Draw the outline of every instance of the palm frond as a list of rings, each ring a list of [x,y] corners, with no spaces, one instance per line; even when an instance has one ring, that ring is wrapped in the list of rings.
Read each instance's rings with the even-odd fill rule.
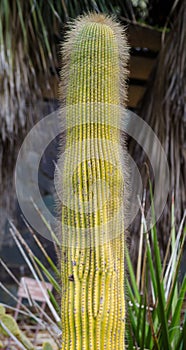
[[[167,243],[169,238],[167,234],[167,224],[171,219],[171,211],[172,191],[174,191],[174,197],[177,207],[175,215],[175,227],[177,228],[183,214],[185,208],[186,198],[185,184],[186,180],[184,165],[186,160],[185,145],[185,137],[184,133],[185,127],[185,87],[186,53],[185,48],[186,26],[182,24],[186,22],[186,9],[185,2],[180,0],[176,2],[177,4],[174,15],[175,20],[172,25],[172,29],[166,38],[166,40],[162,45],[156,64],[145,93],[138,110],[138,114],[150,125],[162,144],[167,157],[170,173],[170,179],[166,179],[170,182],[169,201],[159,222],[159,228],[162,233],[160,238],[161,254],[165,253]],[[136,162],[142,170],[144,164],[149,161],[138,145],[134,144],[131,140],[131,152]],[[154,145],[152,145],[152,154],[156,154],[156,150]],[[144,183],[149,174],[143,174]],[[160,200],[163,194],[160,190],[159,196]],[[134,236],[136,241],[136,232],[134,227]],[[158,171],[161,173],[161,166]],[[165,175],[162,172],[162,177]]]

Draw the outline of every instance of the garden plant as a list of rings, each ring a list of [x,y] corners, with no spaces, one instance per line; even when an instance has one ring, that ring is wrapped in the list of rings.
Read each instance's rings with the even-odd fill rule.
[[[43,321],[24,305],[22,313],[32,318],[48,331],[55,344],[55,349],[68,350],[99,350],[135,349],[184,350],[184,337],[186,333],[186,322],[183,307],[186,290],[186,277],[180,282],[178,278],[186,231],[184,227],[185,215],[176,233],[174,202],[172,200],[170,237],[165,258],[161,260],[155,225],[150,231],[144,234],[146,226],[143,205],[141,209],[141,236],[137,267],[137,272],[134,271],[125,241],[124,226],[125,199],[126,184],[120,150],[120,120],[121,106],[126,102],[126,87],[125,82],[127,74],[128,48],[124,31],[116,21],[102,15],[90,14],[76,20],[68,33],[62,50],[65,60],[61,74],[60,97],[61,101],[61,113],[66,115],[66,138],[64,155],[59,156],[57,179],[57,191],[60,199],[58,205],[60,223],[56,236],[36,206],[38,213],[51,231],[60,263],[59,269],[45,250],[37,236],[28,227],[50,268],[45,267],[37,256],[32,252],[15,226],[10,223],[10,231],[33,276],[37,281],[45,277],[53,286],[53,292],[47,291],[50,298],[50,314],[43,312]],[[8,305],[0,305],[0,333],[4,342],[6,337],[11,337],[20,349],[36,349],[19,329],[17,324],[8,313]],[[18,285],[19,283],[3,261],[0,262]],[[149,184],[152,206],[152,216],[154,216],[151,184]],[[34,302],[36,313],[41,313],[41,307]],[[52,349],[52,345],[45,343],[42,349]],[[0,287],[15,299],[2,283]],[[53,320],[56,312],[60,318],[61,322]]]
[[[61,175],[58,180],[58,187],[62,202],[61,218],[62,222],[61,229],[62,242],[61,261],[62,295],[61,307],[62,321],[62,349],[66,350],[75,349],[99,349],[118,350],[124,347],[125,321],[124,264],[124,194],[125,180],[123,176],[120,151],[120,131],[121,105],[126,96],[125,80],[127,71],[126,66],[128,58],[128,48],[122,27],[104,15],[91,14],[77,20],[67,37],[63,50],[66,65],[62,70],[62,77],[61,98],[65,97],[66,126],[67,130],[65,150],[65,158],[59,159],[58,166]]]

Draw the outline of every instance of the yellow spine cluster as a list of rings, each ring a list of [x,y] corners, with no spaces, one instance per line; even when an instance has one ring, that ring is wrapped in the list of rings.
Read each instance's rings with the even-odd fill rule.
[[[124,40],[118,25],[102,15],[89,15],[78,20],[68,38],[65,49],[68,54],[66,82],[66,124],[67,128],[66,143],[66,153],[63,166],[63,175],[61,184],[64,201],[62,205],[62,240],[61,263],[62,289],[62,350],[124,350],[125,309],[124,294],[124,238],[123,201],[124,182],[119,149],[119,142],[120,134],[119,130],[121,95],[121,81],[120,76],[122,72],[120,54],[120,41]]]

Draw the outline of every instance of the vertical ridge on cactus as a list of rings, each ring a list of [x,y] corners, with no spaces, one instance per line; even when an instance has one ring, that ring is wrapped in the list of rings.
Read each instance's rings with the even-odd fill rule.
[[[63,102],[62,109],[66,117],[66,142],[64,155],[59,158],[58,165],[61,175],[58,181],[59,190],[62,194],[61,215],[61,233],[62,239],[61,260],[62,294],[61,306],[62,310],[62,350],[101,350],[106,349],[111,350],[124,349],[125,312],[124,289],[124,203],[123,196],[125,185],[121,163],[119,146],[120,136],[120,106],[126,101],[126,90],[125,81],[127,73],[128,48],[123,30],[118,23],[103,15],[90,14],[76,20],[68,34],[62,51],[66,61],[61,73],[60,97]]]

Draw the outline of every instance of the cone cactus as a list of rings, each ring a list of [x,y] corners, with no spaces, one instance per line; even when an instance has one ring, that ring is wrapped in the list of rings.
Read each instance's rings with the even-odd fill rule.
[[[124,31],[118,23],[110,18],[99,14],[90,14],[76,20],[68,34],[62,51],[65,61],[61,74],[60,98],[64,101],[61,109],[66,118],[66,141],[64,154],[59,157],[58,168],[62,175],[58,180],[58,186],[62,196],[61,211],[61,235],[62,239],[61,260],[62,292],[61,308],[62,316],[62,350],[96,350],[100,349],[115,350],[124,349],[125,319],[124,274],[124,193],[125,185],[120,148],[120,106],[126,102],[126,90],[125,81],[127,73],[128,48]]]

